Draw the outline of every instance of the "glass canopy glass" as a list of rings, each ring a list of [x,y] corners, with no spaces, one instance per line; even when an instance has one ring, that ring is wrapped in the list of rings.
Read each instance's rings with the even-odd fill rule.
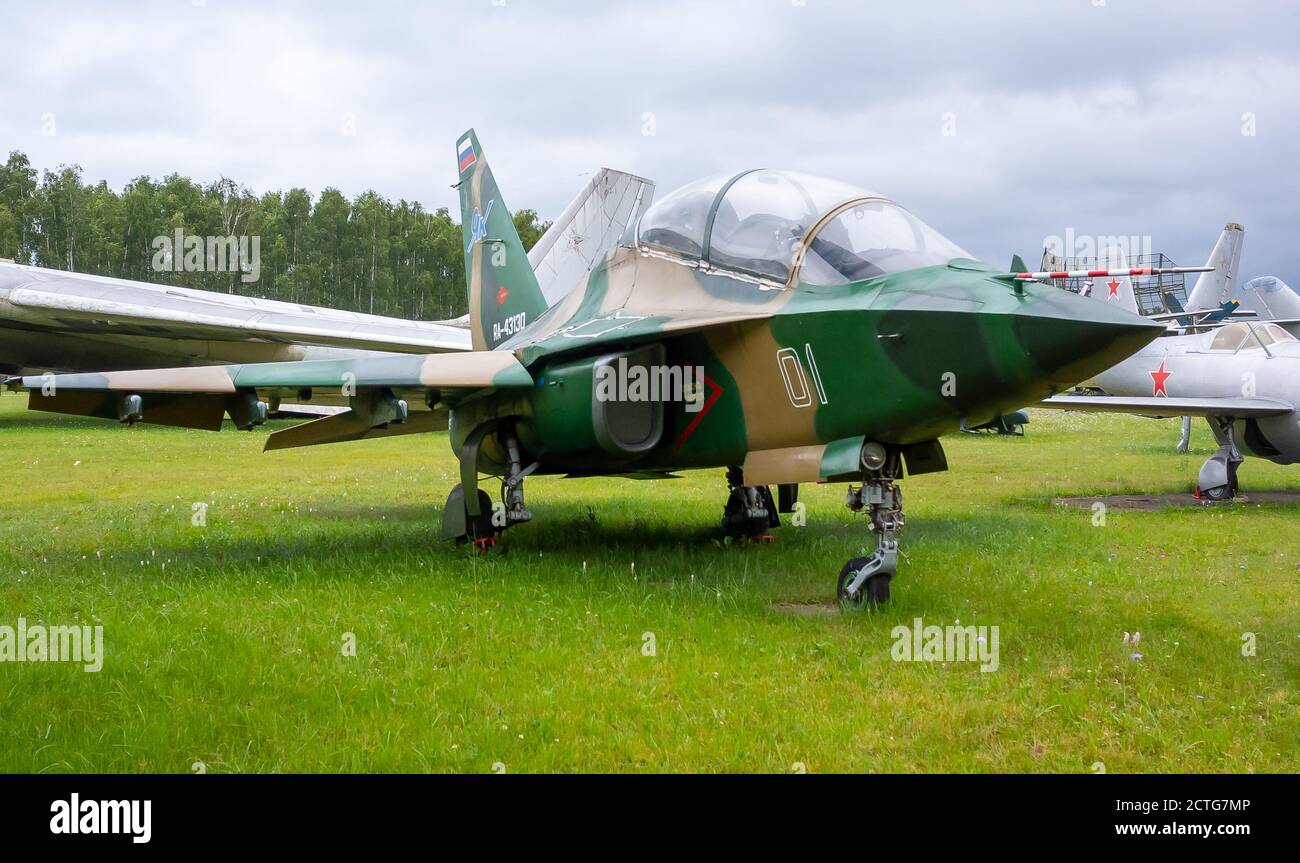
[[[1208,350],[1213,351],[1240,351],[1259,350],[1276,343],[1296,341],[1295,337],[1278,325],[1269,323],[1253,324],[1239,321],[1226,324],[1217,330]]]
[[[784,283],[807,233],[825,214],[853,202],[858,202],[826,223],[811,242],[800,279],[814,284],[839,284],[919,266],[946,263],[953,258],[970,256],[903,209],[863,189],[832,180],[798,173],[760,169],[729,177],[706,178],[679,189],[652,206],[639,222],[638,243],[688,259]]]

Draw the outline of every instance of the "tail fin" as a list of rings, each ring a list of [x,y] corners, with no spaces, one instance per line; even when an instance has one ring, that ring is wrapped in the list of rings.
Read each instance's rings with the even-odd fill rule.
[[[1225,227],[1212,252],[1206,265],[1215,268],[1212,272],[1202,273],[1188,297],[1187,310],[1192,311],[1203,311],[1219,309],[1234,299],[1236,288],[1236,279],[1245,229],[1237,223],[1229,223]]]
[[[1014,253],[1010,267],[1010,272],[1015,273],[1020,273],[1029,272],[1029,271],[1020,255]]]
[[[1161,296],[1167,312],[1181,315],[1185,310],[1182,304],[1172,292],[1163,292]],[[1175,319],[1179,326],[1188,327],[1192,325],[1193,321],[1192,316],[1180,316]]]
[[[1109,277],[1093,285],[1090,295],[1099,301],[1117,305],[1129,311],[1140,313],[1133,287],[1131,278],[1127,276]],[[1120,247],[1111,247],[1103,258],[1098,259],[1098,268],[1103,269],[1123,269],[1128,267],[1126,257]]]
[[[543,313],[547,305],[520,239],[473,130],[465,132],[457,144],[462,230],[465,249],[465,269],[469,306],[469,320],[474,350],[491,350],[517,333]]]

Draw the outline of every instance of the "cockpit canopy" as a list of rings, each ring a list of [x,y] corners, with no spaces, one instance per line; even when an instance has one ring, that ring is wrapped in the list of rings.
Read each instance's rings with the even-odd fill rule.
[[[1262,349],[1272,344],[1296,341],[1295,337],[1278,325],[1270,323],[1253,323],[1240,321],[1227,324],[1217,329],[1209,347],[1210,351],[1245,351]]]
[[[654,204],[640,219],[637,244],[719,269],[734,271],[782,283],[787,283],[803,249],[799,280],[818,285],[844,284],[887,273],[944,263],[970,255],[899,206],[875,194],[837,181],[798,173],[761,169],[726,177],[711,177],[682,187]],[[805,236],[816,227],[815,232],[805,245]]]

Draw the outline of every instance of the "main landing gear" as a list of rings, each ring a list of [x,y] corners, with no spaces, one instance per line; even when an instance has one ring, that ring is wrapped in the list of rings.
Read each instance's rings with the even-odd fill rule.
[[[729,494],[723,516],[723,527],[728,536],[740,538],[748,538],[755,541],[768,542],[772,540],[769,530],[780,525],[777,505],[768,486],[743,486],[743,471],[739,466],[728,467],[727,476]]]
[[[1181,419],[1181,429],[1179,442],[1176,446],[1176,451],[1180,453],[1187,453],[1190,449],[1192,422],[1192,417],[1184,415]]]
[[[498,426],[489,423],[473,431],[462,446],[460,457],[462,482],[452,488],[443,511],[442,538],[459,542],[472,542],[484,551],[495,545],[497,536],[507,528],[531,520],[532,514],[525,506],[524,479],[537,468],[536,462],[526,467],[522,465],[520,445],[512,427],[507,425],[499,429],[499,440],[505,452],[507,467],[501,486],[501,502],[495,506],[486,491],[478,488],[478,463],[480,449],[487,435],[498,431]],[[468,488],[472,493],[467,497],[464,490]]]
[[[837,596],[842,606],[854,610],[885,603],[889,599],[891,581],[896,572],[899,545],[897,536],[904,526],[901,491],[894,483],[902,475],[897,453],[870,455],[864,451],[864,481],[860,487],[849,487],[846,503],[852,512],[866,512],[869,517],[869,528],[876,536],[877,546],[872,556],[851,558],[840,571],[837,586]],[[867,465],[877,463],[877,467],[873,469]]]
[[[1235,497],[1238,491],[1237,472],[1239,466],[1244,460],[1235,443],[1234,421],[1230,418],[1215,418],[1213,421],[1225,443],[1202,466],[1198,474],[1196,497],[1216,501],[1225,501]]]

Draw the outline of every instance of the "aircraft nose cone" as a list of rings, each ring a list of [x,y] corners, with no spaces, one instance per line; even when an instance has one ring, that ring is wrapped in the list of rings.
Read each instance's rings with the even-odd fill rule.
[[[1017,337],[1027,357],[1051,383],[1054,390],[1066,389],[1122,361],[1166,331],[1166,326],[1121,308],[1054,288],[1049,288],[1040,293],[1016,318],[1015,327]]]

